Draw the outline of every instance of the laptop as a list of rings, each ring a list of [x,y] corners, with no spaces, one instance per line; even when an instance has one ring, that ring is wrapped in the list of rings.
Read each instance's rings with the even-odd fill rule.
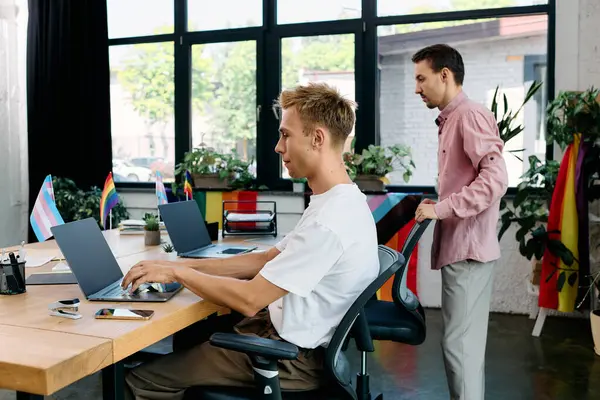
[[[256,246],[242,246],[223,244],[213,244],[205,224],[204,219],[195,200],[187,200],[178,202],[163,204],[158,206],[162,218],[173,246],[179,256],[189,258],[223,258],[250,252],[258,247]]]
[[[183,287],[179,283],[161,284],[143,284],[134,294],[121,288],[121,283],[124,276],[118,264],[95,219],[88,218],[52,227],[51,230],[58,245],[87,300],[94,301],[143,302],[165,302],[175,295]]]

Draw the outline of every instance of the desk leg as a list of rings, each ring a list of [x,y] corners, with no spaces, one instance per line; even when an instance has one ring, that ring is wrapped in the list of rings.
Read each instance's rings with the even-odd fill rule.
[[[103,400],[125,400],[125,393],[124,366],[122,362],[119,362],[107,367],[102,370]]]
[[[23,392],[17,392],[16,395],[16,399],[19,400],[43,400],[45,396],[41,395],[31,394]]]

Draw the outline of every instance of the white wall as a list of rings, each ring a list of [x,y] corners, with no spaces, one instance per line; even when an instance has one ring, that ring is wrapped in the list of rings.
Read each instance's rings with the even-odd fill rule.
[[[25,64],[27,9],[27,2],[23,0],[0,0],[0,155],[0,246],[5,246],[17,244],[26,239],[28,218],[27,151],[26,107],[25,80]]]

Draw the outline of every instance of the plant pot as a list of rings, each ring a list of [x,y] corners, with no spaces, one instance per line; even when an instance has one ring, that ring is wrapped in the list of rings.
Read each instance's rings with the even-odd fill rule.
[[[594,349],[596,354],[600,356],[600,309],[594,310],[590,313],[590,317],[592,333],[594,344]]]
[[[218,174],[193,174],[194,186],[195,188],[206,189],[229,189],[229,184],[228,179],[221,180]]]
[[[293,192],[296,193],[304,193],[305,191],[305,186],[304,182],[293,182]]]
[[[145,243],[146,246],[155,246],[159,245],[161,240],[160,231],[145,231],[144,235]]]
[[[385,187],[384,182],[378,176],[374,175],[357,175],[354,180],[360,190],[365,191],[377,191],[379,192],[384,191]]]
[[[542,265],[543,261],[541,260],[537,260],[534,256],[531,260],[532,265],[531,282],[533,285],[538,286],[540,285],[542,270]]]

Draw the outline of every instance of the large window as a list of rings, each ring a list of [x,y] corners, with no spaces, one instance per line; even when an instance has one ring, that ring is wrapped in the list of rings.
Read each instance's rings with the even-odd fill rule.
[[[340,94],[349,99],[355,101],[355,45],[354,34],[341,34],[339,35],[329,35],[285,38],[281,40],[282,58],[281,83],[282,88],[290,88],[298,84],[304,84],[310,82],[321,82],[326,83],[336,88]],[[354,136],[354,128],[346,143],[345,150],[349,152],[351,142]],[[289,178],[286,168],[282,165],[282,178]]]
[[[110,64],[111,127],[113,156],[113,174],[116,182],[149,182],[155,180],[156,172],[160,171],[166,181],[174,179],[174,69],[173,42],[115,46],[111,46],[109,54]]]
[[[530,6],[534,5],[547,4],[549,0],[429,0],[409,1],[387,0],[377,0],[378,12],[378,16],[421,14],[450,11],[459,11],[483,9],[512,7],[517,6]]]
[[[431,186],[435,184],[438,171],[436,153],[438,137],[435,119],[439,113],[437,109],[429,110],[415,93],[414,65],[410,59],[419,48],[436,43],[446,43],[454,47],[461,53],[465,67],[464,90],[469,98],[490,108],[497,86],[499,103],[498,118],[504,114],[503,95],[507,97],[509,109],[516,111],[522,103],[526,93],[534,78],[545,81],[545,72],[548,24],[546,15],[536,15],[477,20],[468,20],[384,26],[378,28],[378,40],[380,79],[380,140],[382,145],[402,143],[411,145],[416,168],[409,184],[420,186]],[[543,123],[543,108],[535,104],[543,99],[535,96],[524,108],[515,122],[524,125],[525,130],[506,144],[505,151],[510,186],[516,186],[528,164],[520,161],[533,154],[545,159],[546,145],[544,135],[539,133]],[[402,173],[391,173],[392,184],[403,184]],[[531,55],[537,55],[538,69],[534,71],[527,61]]]
[[[342,95],[358,103],[356,124],[346,145],[347,152],[355,142],[355,151],[360,152],[371,144],[405,144],[411,147],[416,168],[408,185],[402,178],[402,172],[390,174],[390,190],[416,190],[433,191],[437,175],[437,128],[434,121],[439,111],[427,109],[415,93],[414,66],[410,57],[419,49],[432,43],[449,43],[462,53],[466,69],[464,90],[471,99],[490,107],[496,86],[512,110],[520,106],[527,89],[533,81],[543,81],[543,87],[522,110],[516,123],[523,124],[526,129],[505,146],[511,186],[516,186],[524,169],[523,160],[532,154],[542,159],[552,152],[545,140],[545,108],[554,91],[554,49],[547,46],[554,41],[548,25],[557,0],[424,0],[420,1],[364,0],[222,0],[213,4],[202,0],[107,0],[110,66],[111,124],[114,176],[119,185],[151,187],[159,170],[167,181],[175,179],[175,167],[191,147],[208,146],[248,162],[257,184],[275,190],[291,188],[291,182],[279,155],[274,152],[278,137],[279,117],[272,112],[272,105],[282,89],[306,82],[326,82],[336,87]],[[504,111],[500,100],[499,115]]]
[[[209,146],[222,153],[236,152],[241,159],[251,163],[251,172],[256,174],[256,44],[252,41],[204,44],[192,46],[192,146]]]

